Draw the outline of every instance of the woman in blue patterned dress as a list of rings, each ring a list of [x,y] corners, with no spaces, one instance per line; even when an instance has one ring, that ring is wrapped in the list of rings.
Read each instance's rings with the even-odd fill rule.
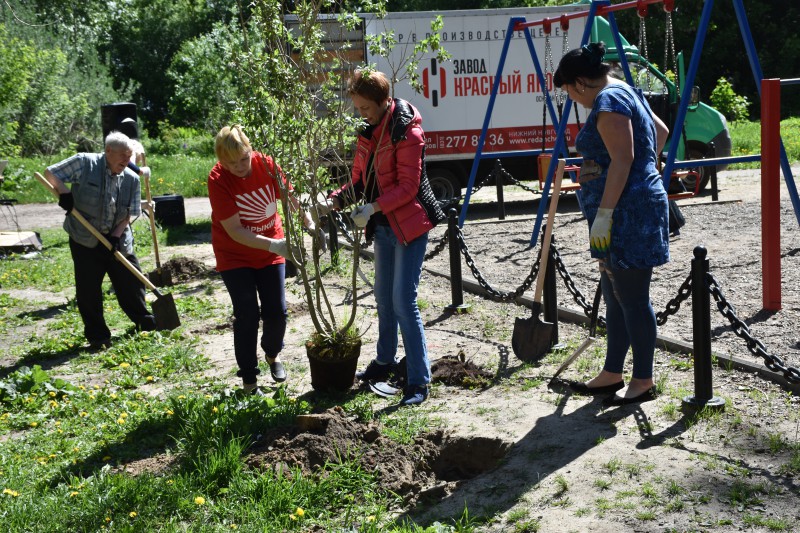
[[[603,371],[588,382],[571,382],[574,391],[588,394],[610,394],[604,404],[621,405],[654,399],[653,364],[656,335],[656,317],[650,301],[649,289],[653,268],[669,261],[668,199],[656,162],[668,136],[668,127],[653,114],[640,91],[610,76],[611,65],[603,62],[605,47],[603,43],[593,43],[568,52],[561,60],[554,78],[555,86],[564,88],[572,100],[591,111],[576,139],[576,148],[584,158],[585,166],[580,178],[583,207],[590,227],[590,256],[599,260],[602,292],[606,306],[607,352]],[[623,366],[629,347],[634,355],[632,377],[626,389],[623,380]]]

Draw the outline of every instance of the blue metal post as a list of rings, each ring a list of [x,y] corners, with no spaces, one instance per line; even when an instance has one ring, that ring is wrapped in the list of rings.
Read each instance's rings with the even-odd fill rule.
[[[459,227],[463,227],[478,167],[482,157],[483,148],[497,94],[498,88],[500,84],[509,46],[514,32],[514,28],[518,22],[525,22],[525,17],[512,17],[509,22],[496,74],[494,83],[491,90],[490,98],[475,156],[468,181],[466,194],[458,222]]]
[[[536,245],[544,216],[551,185],[557,164],[557,160],[560,155],[568,150],[564,143],[564,135],[569,121],[568,118],[571,111],[572,101],[568,96],[565,103],[561,121],[559,121],[553,151],[553,156],[550,161],[545,181],[543,186],[535,223],[530,242],[531,248]],[[590,6],[586,24],[580,44],[581,46],[587,43],[591,35],[591,30],[598,6],[601,5],[610,5],[610,0],[594,0]]]
[[[668,188],[674,165],[676,155],[681,136],[678,132],[682,131],[695,78],[698,68],[701,54],[714,3],[714,0],[705,0],[700,23],[696,31],[697,34],[686,79],[685,80],[674,128],[671,138],[667,158],[663,170],[664,189]]]
[[[761,95],[761,83],[763,79],[763,74],[757,54],[742,0],[733,0],[734,7],[742,36],[759,95]],[[793,206],[798,223],[800,226],[800,199],[792,176],[791,169],[782,139],[781,137],[780,142],[780,152],[781,166],[784,176],[785,181]]]

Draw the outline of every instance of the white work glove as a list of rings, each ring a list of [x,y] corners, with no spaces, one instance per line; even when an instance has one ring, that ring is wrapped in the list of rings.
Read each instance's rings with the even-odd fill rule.
[[[143,174],[141,174],[142,178],[145,178],[150,179],[150,167],[139,167],[139,171]]]
[[[267,238],[269,242],[269,251],[275,254],[283,257],[289,259],[289,249],[285,238],[277,239]]]
[[[308,231],[312,233],[315,231],[316,227],[315,221],[314,221],[310,212],[305,210],[303,213],[303,225]]]
[[[374,214],[374,206],[370,203],[365,205],[357,207],[352,211],[350,216],[355,224],[360,228],[362,228],[366,226],[370,217]]]
[[[595,251],[602,252],[608,252],[611,241],[611,230],[613,209],[607,208],[599,208],[593,223],[592,222],[590,233],[590,248]]]

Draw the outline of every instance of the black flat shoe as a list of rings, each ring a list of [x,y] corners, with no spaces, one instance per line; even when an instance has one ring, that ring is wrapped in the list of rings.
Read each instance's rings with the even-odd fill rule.
[[[595,387],[589,387],[585,382],[581,382],[569,380],[565,382],[571,390],[577,394],[590,395],[602,395],[616,392],[624,387],[624,380],[610,385]]]
[[[286,381],[286,373],[282,362],[278,361],[273,362],[269,364],[271,376],[274,381],[279,383]]]
[[[607,406],[620,406],[645,402],[655,400],[657,397],[655,386],[650,388],[638,396],[626,398],[627,397],[621,397],[615,394],[604,399],[602,403]]]

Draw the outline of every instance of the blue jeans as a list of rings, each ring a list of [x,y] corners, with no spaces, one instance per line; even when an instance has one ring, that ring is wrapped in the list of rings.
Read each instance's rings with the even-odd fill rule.
[[[285,264],[275,264],[260,269],[248,268],[239,268],[220,272],[232,301],[234,318],[233,328],[235,357],[239,368],[237,376],[242,377],[244,383],[251,384],[257,381],[256,376],[259,374],[257,348],[260,321],[264,323],[260,344],[266,355],[271,358],[276,357],[283,347],[287,318],[284,287],[285,275]]]
[[[403,338],[406,358],[408,385],[425,385],[432,381],[423,324],[417,303],[417,296],[423,261],[429,237],[426,233],[405,246],[399,242],[390,226],[378,225],[374,236],[375,266],[375,285],[374,289],[378,312],[379,330],[376,359],[382,363],[391,363],[395,361],[398,345],[398,325]]]
[[[633,378],[642,379],[652,379],[655,344],[657,328],[656,318],[649,296],[649,288],[652,275],[652,268],[642,269],[620,269],[609,267],[607,261],[601,274],[601,286],[606,306],[607,338],[607,351],[604,370],[614,373],[622,373],[627,350],[631,348],[633,355]]]

